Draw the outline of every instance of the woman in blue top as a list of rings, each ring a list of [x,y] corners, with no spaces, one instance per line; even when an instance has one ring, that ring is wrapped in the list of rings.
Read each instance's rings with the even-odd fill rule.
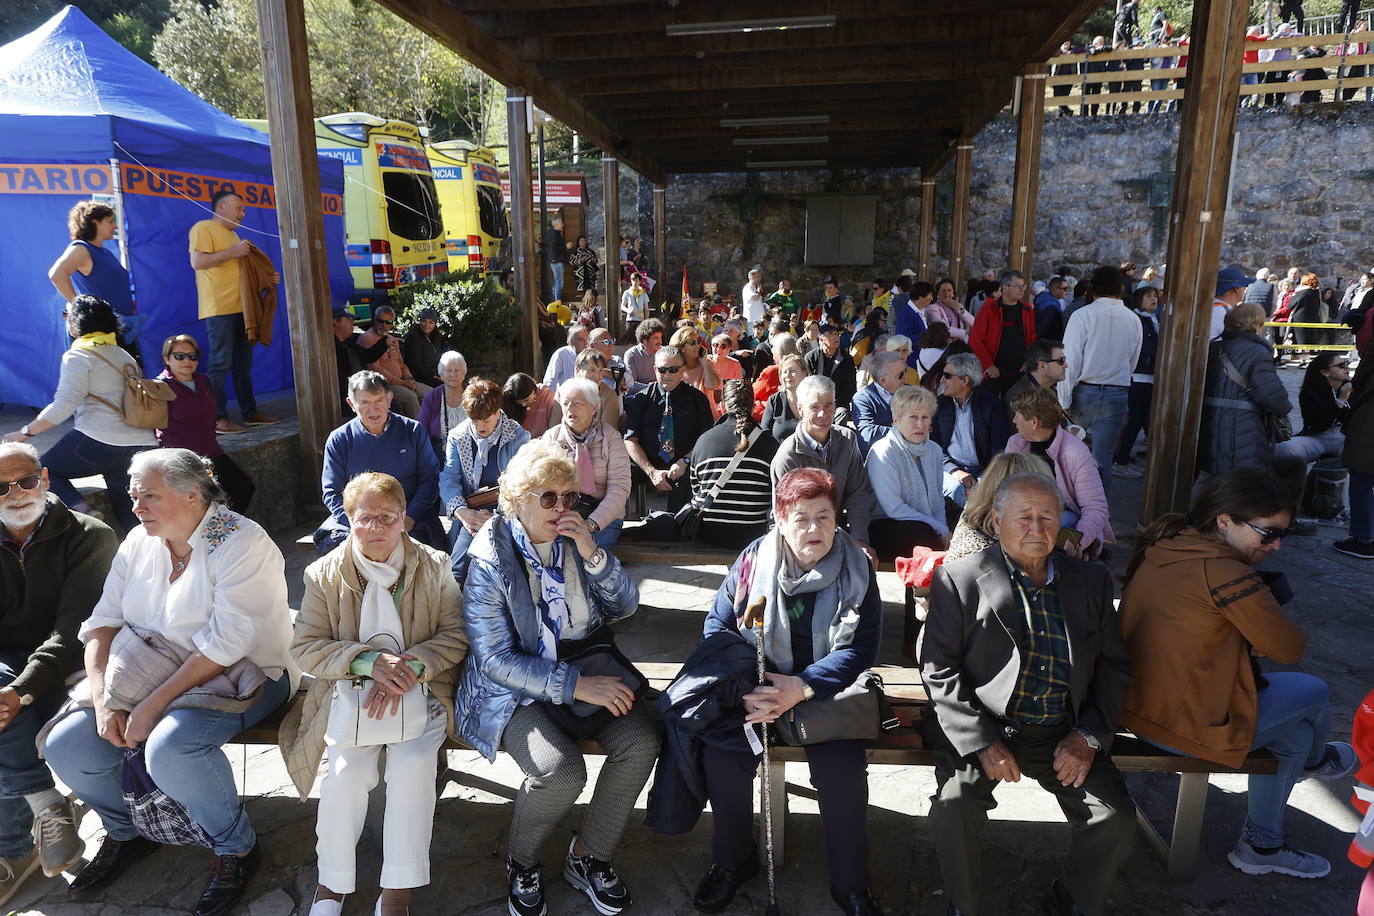
[[[747,609],[764,600],[763,636],[770,683],[741,698],[749,722],[773,722],[800,703],[830,700],[876,662],[881,638],[882,608],[875,572],[860,546],[839,527],[835,479],[824,470],[795,469],[778,480],[774,503],[776,527],[745,550],[721,585],[703,631],[705,637],[734,630],[756,645],[757,631],[739,624]],[[842,912],[856,916],[881,913],[872,893],[868,858],[866,754],[862,740],[832,740],[804,747],[819,805],[830,875],[831,895]],[[717,747],[705,742],[702,767],[713,814],[712,863],[693,897],[696,910],[712,913],[726,909],[740,886],[758,873],[759,857],[753,838],[752,783],[758,760],[752,752]]]
[[[141,323],[136,317],[129,273],[115,252],[105,247],[105,243],[113,239],[117,230],[116,211],[109,205],[89,199],[74,206],[69,215],[69,225],[72,241],[50,268],[48,276],[65,303],[70,303],[79,295],[90,295],[107,302],[120,317],[119,344],[127,350],[136,345]]]

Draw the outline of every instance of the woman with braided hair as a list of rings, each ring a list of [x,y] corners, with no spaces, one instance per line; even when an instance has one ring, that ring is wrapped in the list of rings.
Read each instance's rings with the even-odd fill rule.
[[[690,468],[693,504],[705,507],[698,536],[718,546],[741,549],[767,531],[772,493],[769,467],[779,445],[767,428],[761,427],[752,419],[753,400],[751,386],[741,379],[725,382],[721,399],[724,415],[718,423],[699,438],[691,454]],[[726,480],[720,480],[735,461]]]

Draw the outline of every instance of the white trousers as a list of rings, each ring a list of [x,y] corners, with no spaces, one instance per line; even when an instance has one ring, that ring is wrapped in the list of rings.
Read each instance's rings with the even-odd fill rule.
[[[447,716],[431,716],[422,735],[412,740],[387,746],[386,799],[383,833],[383,862],[380,887],[404,890],[429,884],[429,855],[436,800],[437,753],[445,738]],[[356,880],[356,847],[365,823],[369,792],[378,784],[378,760],[382,746],[346,747],[331,745],[326,748],[327,769],[321,783],[317,822],[318,882],[336,894],[354,893]]]

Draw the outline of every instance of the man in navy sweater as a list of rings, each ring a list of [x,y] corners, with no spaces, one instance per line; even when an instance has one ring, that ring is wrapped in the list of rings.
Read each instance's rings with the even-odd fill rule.
[[[418,541],[446,552],[449,546],[438,516],[438,481],[440,466],[425,428],[417,422],[390,412],[392,395],[382,374],[366,369],[353,374],[348,381],[348,403],[358,416],[333,431],[327,439],[321,480],[323,502],[331,513],[313,535],[318,554],[323,556],[347,538],[351,526],[343,506],[343,489],[354,476],[365,471],[388,473],[401,483],[407,499],[405,530]]]

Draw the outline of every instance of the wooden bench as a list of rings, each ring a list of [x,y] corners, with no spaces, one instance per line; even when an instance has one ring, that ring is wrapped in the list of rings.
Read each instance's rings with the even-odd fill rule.
[[[1273,757],[1251,756],[1235,771],[1204,760],[1168,754],[1129,734],[1120,734],[1113,743],[1112,760],[1121,772],[1178,773],[1179,783],[1171,832],[1167,840],[1141,810],[1137,816],[1143,834],[1164,860],[1169,880],[1190,880],[1194,874],[1203,823],[1209,776],[1214,773],[1274,774],[1278,763]],[[917,668],[881,665],[874,668],[884,679],[885,691],[900,724],[869,746],[866,759],[873,765],[934,767],[934,759],[919,733],[921,718],[931,714],[928,699]],[[787,790],[785,763],[805,763],[804,748],[777,746],[770,750],[771,807],[774,813],[774,849],[779,862],[784,857]],[[289,707],[284,706],[255,726],[239,734],[230,743],[257,745],[277,745],[279,727]],[[677,663],[641,663],[637,665],[656,689],[664,689],[680,668]],[[604,752],[594,740],[579,743],[584,753],[601,756]],[[443,751],[472,749],[450,738],[444,743]],[[373,800],[379,802],[385,785],[380,781]],[[373,804],[369,822],[380,814],[380,804]],[[374,840],[380,843],[380,831],[374,828]],[[292,702],[300,702],[303,691]]]

